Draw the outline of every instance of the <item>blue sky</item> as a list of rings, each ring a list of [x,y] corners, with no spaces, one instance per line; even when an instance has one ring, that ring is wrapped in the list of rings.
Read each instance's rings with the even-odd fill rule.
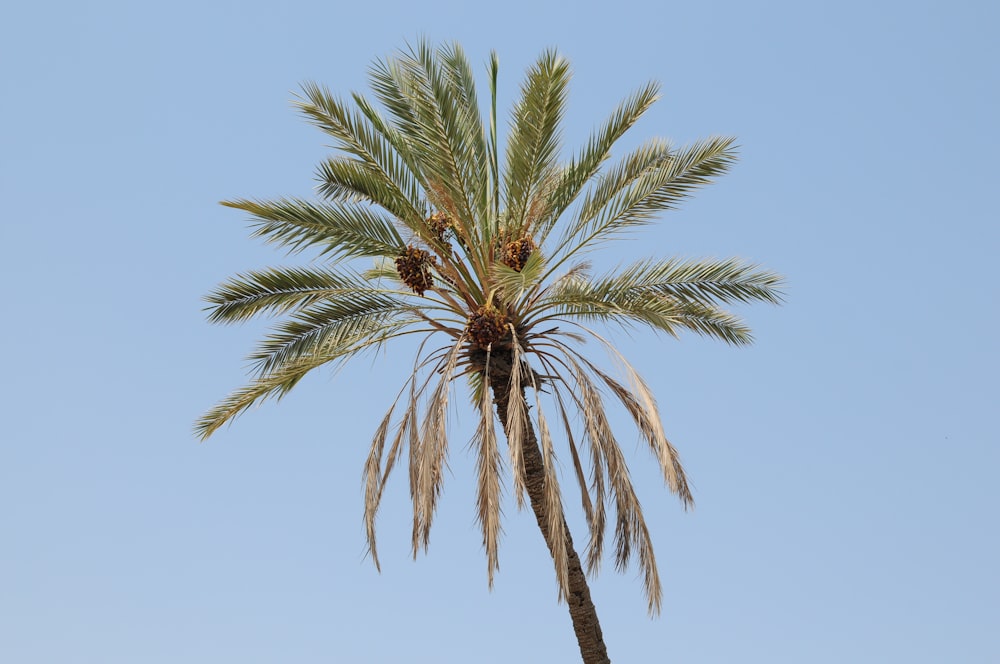
[[[315,80],[339,92],[364,89],[367,64],[418,38],[460,41],[476,64],[499,51],[502,100],[513,97],[525,68],[544,48],[556,45],[575,67],[565,143],[574,148],[623,96],[651,78],[663,82],[663,99],[633,131],[630,141],[661,135],[683,142],[712,134],[738,135],[743,158],[730,175],[607,256],[613,262],[654,255],[743,256],[787,275],[787,304],[742,310],[759,341],[745,350],[693,338],[616,337],[659,396],[666,427],[695,483],[696,510],[684,514],[626,428],[622,436],[652,530],[665,587],[664,614],[650,621],[635,570],[619,576],[608,564],[592,586],[611,656],[617,662],[1000,662],[1000,555],[997,410],[1000,233],[995,199],[1000,141],[999,12],[991,2],[656,3],[403,3],[395,1],[347,6],[320,2],[20,3],[0,20],[0,189],[4,202],[0,270],[8,287],[0,341],[7,350],[0,405],[0,661],[21,663],[578,661],[572,630],[532,516],[507,505],[500,575],[490,593],[474,513],[471,455],[458,437],[429,555],[410,560],[406,478],[397,477],[380,516],[381,576],[364,557],[361,470],[370,436],[412,361],[409,349],[308,379],[286,400],[253,411],[202,445],[190,433],[194,418],[244,380],[244,356],[264,326],[211,327],[204,320],[201,296],[233,272],[286,262],[285,256],[248,238],[246,219],[216,201],[241,196],[311,195],[314,165],[326,154],[323,136],[296,116],[288,102],[302,81]]]

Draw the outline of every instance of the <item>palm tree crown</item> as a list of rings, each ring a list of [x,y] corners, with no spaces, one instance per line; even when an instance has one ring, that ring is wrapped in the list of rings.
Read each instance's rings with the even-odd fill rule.
[[[727,170],[736,158],[733,138],[715,137],[678,148],[657,138],[612,161],[611,148],[658,98],[658,85],[646,84],[620,103],[577,153],[566,159],[560,141],[570,70],[557,52],[545,51],[527,73],[511,115],[505,149],[499,150],[496,106],[498,61],[494,54],[488,63],[489,109],[484,123],[470,65],[459,46],[418,46],[372,65],[369,74],[375,101],[355,92],[347,102],[319,86],[306,84],[296,106],[335,142],[338,153],[318,165],[320,199],[236,200],[223,203],[253,216],[256,236],[291,250],[314,250],[323,258],[304,267],[276,268],[236,275],[207,297],[212,322],[232,323],[267,314],[284,316],[250,356],[255,365],[253,379],[200,418],[196,430],[203,439],[256,402],[285,394],[313,368],[346,360],[407,334],[424,337],[412,372],[375,432],[365,470],[365,521],[369,550],[377,567],[375,518],[388,475],[406,459],[413,506],[412,552],[427,546],[448,450],[446,411],[454,382],[467,382],[478,421],[473,439],[478,471],[477,507],[491,584],[498,562],[502,486],[507,475],[519,507],[528,496],[553,558],[561,598],[568,598],[574,554],[565,519],[557,465],[556,438],[579,487],[589,537],[585,567],[593,573],[602,557],[607,522],[612,521],[615,564],[622,570],[635,558],[642,572],[650,613],[659,611],[662,592],[648,530],[623,456],[607,420],[605,397],[621,402],[657,461],[667,485],[687,507],[693,500],[677,452],[665,436],[654,397],[638,373],[593,326],[649,327],[675,336],[684,329],[737,345],[751,342],[748,327],[721,305],[754,301],[779,302],[780,277],[740,260],[644,259],[596,276],[587,260],[589,253],[651,221]],[[613,375],[582,353],[588,340],[607,350],[618,369]],[[498,420],[506,437],[506,462],[494,424]]]

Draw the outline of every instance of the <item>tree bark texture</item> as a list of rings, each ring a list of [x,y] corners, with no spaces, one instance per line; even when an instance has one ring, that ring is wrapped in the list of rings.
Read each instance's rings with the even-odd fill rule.
[[[584,664],[610,664],[599,621],[580,559],[573,546],[570,530],[563,515],[562,522],[565,533],[568,568],[568,590],[567,604]],[[525,483],[531,506],[544,539],[554,559],[548,527],[548,518],[544,498],[545,475],[542,455],[530,417],[526,417],[522,447]],[[495,353],[490,364],[489,379],[499,419],[506,433],[508,406],[510,398],[525,398],[523,391],[519,394],[510,394],[510,355],[505,353]]]

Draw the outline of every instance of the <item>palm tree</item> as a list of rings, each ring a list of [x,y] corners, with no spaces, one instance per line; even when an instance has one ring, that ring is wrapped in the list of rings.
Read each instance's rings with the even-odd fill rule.
[[[693,501],[677,452],[665,436],[654,397],[640,375],[592,325],[647,326],[674,336],[684,329],[740,346],[751,341],[748,327],[719,305],[755,301],[779,302],[780,277],[740,260],[644,259],[595,277],[587,254],[652,220],[728,169],[735,159],[734,139],[716,137],[678,148],[653,139],[611,163],[611,148],[658,98],[658,85],[649,82],[623,101],[572,158],[563,160],[560,136],[571,69],[555,51],[545,51],[528,71],[511,116],[505,151],[498,149],[496,54],[489,60],[490,107],[485,125],[468,60],[457,44],[435,48],[422,43],[370,67],[370,84],[380,107],[356,92],[349,103],[317,85],[306,85],[296,104],[308,119],[334,140],[339,153],[318,166],[320,199],[236,200],[222,203],[253,215],[256,236],[294,251],[313,249],[321,257],[304,267],[274,268],[237,275],[208,295],[210,321],[234,324],[259,315],[286,315],[250,356],[256,367],[251,381],[201,417],[195,427],[202,440],[257,402],[286,394],[313,368],[344,361],[409,334],[422,338],[412,372],[375,432],[365,467],[364,520],[370,556],[378,568],[375,521],[388,475],[406,456],[413,509],[412,552],[427,548],[448,452],[447,407],[455,381],[467,383],[477,421],[473,441],[478,468],[477,510],[491,587],[497,569],[503,486],[508,475],[518,507],[530,504],[554,564],[559,599],[567,602],[584,662],[609,662],[587,579],[601,564],[610,507],[616,569],[638,562],[651,615],[660,611],[662,591],[650,535],[606,411],[605,396],[619,401],[660,465],[665,483],[687,508]],[[589,537],[584,562],[577,554],[565,516],[552,422],[559,427],[580,495]],[[606,350],[618,372],[599,367],[581,351],[588,339]],[[506,436],[506,461],[498,443],[497,420]]]

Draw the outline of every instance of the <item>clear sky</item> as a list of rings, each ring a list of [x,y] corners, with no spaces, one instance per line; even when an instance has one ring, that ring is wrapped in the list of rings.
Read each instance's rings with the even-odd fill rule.
[[[371,434],[411,363],[411,348],[304,381],[286,401],[256,409],[202,445],[190,434],[194,418],[244,380],[245,356],[263,326],[213,327],[204,321],[202,295],[233,272],[287,262],[285,256],[248,237],[246,217],[216,204],[223,198],[311,195],[314,165],[326,154],[323,136],[296,116],[288,103],[302,81],[315,80],[340,93],[364,89],[367,64],[418,38],[460,41],[477,65],[495,48],[501,58],[501,98],[509,103],[527,66],[544,47],[557,46],[574,65],[566,143],[574,149],[626,94],[651,78],[663,82],[664,98],[633,131],[632,141],[660,135],[684,142],[712,134],[737,134],[743,157],[732,173],[635,239],[609,248],[611,261],[666,255],[746,257],[787,275],[787,305],[742,309],[759,341],[745,350],[693,338],[615,337],[655,390],[695,486],[696,510],[686,514],[664,488],[628,428],[621,434],[652,529],[665,588],[665,613],[650,621],[635,570],[620,576],[607,564],[592,588],[614,662],[996,663],[1000,660],[998,307],[999,4],[991,2],[546,2],[292,2],[19,2],[5,8],[0,25],[0,166],[3,377],[0,398],[0,661],[21,664],[579,661],[573,633],[532,516],[507,503],[500,575],[490,593],[476,524],[471,454],[458,436],[429,555],[409,559],[409,506],[404,475],[397,476],[380,517],[381,576],[364,556],[361,471]],[[460,431],[469,416],[457,409],[452,420]]]

